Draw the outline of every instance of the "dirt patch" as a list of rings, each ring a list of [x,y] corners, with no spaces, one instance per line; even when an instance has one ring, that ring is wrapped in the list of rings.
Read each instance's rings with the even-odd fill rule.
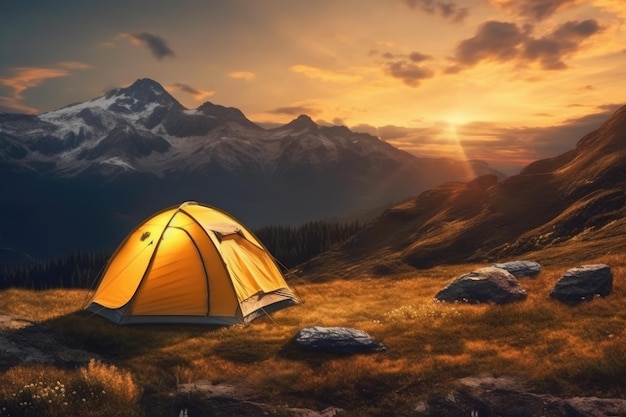
[[[47,326],[21,317],[0,314],[0,372],[17,365],[38,363],[43,364],[52,364],[65,367],[87,364],[90,359],[102,359],[98,354],[68,347],[61,343]]]
[[[626,411],[626,400],[617,398],[580,397],[567,399],[530,392],[525,389],[522,382],[516,378],[506,377],[479,376],[464,378],[459,381],[459,387],[445,396],[431,398],[427,401],[419,403],[415,409],[418,415],[425,417],[452,416],[494,417],[498,416],[541,417],[611,417],[625,415]]]
[[[265,415],[269,415],[268,410],[277,408],[275,407],[255,401],[255,399],[258,395],[254,388],[245,383],[239,384],[230,384],[226,383],[214,384],[206,380],[199,380],[192,383],[182,384],[178,384],[178,391],[184,393],[201,393],[207,396],[211,401],[211,405],[215,408],[221,408],[222,404],[226,406],[225,412],[232,412],[234,406],[247,409],[253,409],[260,410]],[[334,407],[329,407],[320,411],[302,408],[291,408],[286,406],[281,410],[291,417],[332,417],[339,414],[344,410]],[[181,410],[181,415],[185,415],[184,410]]]

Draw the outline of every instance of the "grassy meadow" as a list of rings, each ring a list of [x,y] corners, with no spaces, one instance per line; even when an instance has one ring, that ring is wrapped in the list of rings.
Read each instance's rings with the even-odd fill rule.
[[[519,377],[530,391],[563,396],[626,397],[626,257],[622,253],[587,260],[583,263],[608,263],[614,275],[614,289],[610,296],[570,307],[547,296],[558,278],[572,265],[549,265],[535,278],[520,279],[529,296],[525,301],[507,305],[472,305],[434,302],[433,296],[455,277],[485,264],[445,266],[384,277],[356,276],[348,280],[290,280],[305,304],[278,311],[247,326],[219,327],[193,326],[118,326],[82,310],[88,294],[82,290],[61,290],[35,291],[11,289],[0,292],[0,314],[19,315],[45,324],[68,346],[97,353],[104,359],[77,368],[61,369],[47,365],[18,365],[0,373],[0,416],[177,416],[180,409],[187,409],[190,417],[224,415],[213,408],[210,399],[199,393],[178,392],[178,385],[201,380],[238,386],[255,402],[267,404],[266,416],[287,416],[286,407],[303,407],[321,410],[329,406],[341,407],[347,416],[413,415],[416,404],[434,395],[444,395],[463,377],[485,374]],[[299,329],[310,326],[342,326],[360,328],[388,347],[385,352],[347,356],[313,353],[300,350],[289,342]]]

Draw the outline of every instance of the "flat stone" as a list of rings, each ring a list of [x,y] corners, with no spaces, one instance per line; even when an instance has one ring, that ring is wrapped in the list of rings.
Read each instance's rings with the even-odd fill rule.
[[[387,349],[383,344],[372,339],[366,332],[357,329],[341,327],[322,327],[316,326],[300,329],[293,339],[293,342],[299,347],[306,350],[315,351],[320,351],[334,353],[367,353],[383,351]]]
[[[517,261],[513,261],[501,263],[495,263],[491,266],[498,268],[505,269],[510,273],[517,278],[526,277],[533,277],[537,275],[541,270],[541,265],[533,261],[519,260]]]

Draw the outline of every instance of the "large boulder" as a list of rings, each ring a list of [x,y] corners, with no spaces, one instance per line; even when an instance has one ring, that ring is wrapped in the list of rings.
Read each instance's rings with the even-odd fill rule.
[[[589,264],[570,269],[558,280],[550,294],[551,297],[563,302],[575,304],[586,300],[590,300],[598,296],[607,296],[612,290],[613,276],[610,267],[605,264]]]
[[[525,299],[527,295],[526,291],[521,287],[517,279],[510,273],[504,269],[493,267],[485,267],[460,276],[456,278],[447,286],[438,292],[435,298],[440,301],[458,301],[472,303],[476,303],[493,302],[498,304],[502,304]]]
[[[491,266],[498,268],[504,269],[506,270],[517,278],[526,277],[532,277],[538,274],[541,270],[541,265],[538,263],[533,261],[517,260],[518,261],[513,261],[501,263],[495,263]]]
[[[299,347],[306,350],[345,354],[356,353],[366,353],[383,351],[387,349],[383,344],[372,339],[366,332],[357,329],[341,327],[322,327],[317,326],[300,329],[292,341]]]

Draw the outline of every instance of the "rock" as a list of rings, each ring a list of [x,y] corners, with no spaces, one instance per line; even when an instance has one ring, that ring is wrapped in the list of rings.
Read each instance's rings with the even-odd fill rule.
[[[538,262],[530,261],[519,260],[517,261],[513,261],[502,263],[495,263],[491,266],[498,268],[504,269],[506,270],[517,278],[524,277],[531,277],[537,275],[541,270],[541,266]]]
[[[387,349],[383,344],[372,339],[366,332],[357,329],[340,327],[309,327],[299,330],[293,339],[294,344],[301,348],[306,350],[345,354],[356,353],[367,353],[383,351]]]
[[[587,300],[591,300],[597,296],[607,296],[612,290],[613,276],[609,266],[605,264],[593,264],[589,265],[584,265],[570,269],[558,280],[550,294],[551,297],[563,302],[574,304]]]
[[[626,400],[613,398],[579,397],[566,399],[558,397],[528,392],[518,380],[507,377],[490,377],[480,376],[461,379],[459,387],[446,395],[430,397],[426,402],[419,403],[414,409],[418,415],[425,417],[454,416],[465,417],[469,416],[484,417],[504,416],[531,417],[541,416],[546,417],[606,417],[623,415],[626,410]]]
[[[476,270],[470,273],[462,275],[454,279],[454,281],[440,291],[435,297],[438,301],[459,301],[473,303],[493,302],[498,304],[502,304],[525,299],[527,295],[526,291],[520,286],[516,278],[506,270],[494,267],[484,267]]]
[[[608,399],[593,397],[576,397],[565,400],[564,405],[569,417],[604,417],[626,415],[626,400],[620,399]]]
[[[177,393],[200,393],[204,395],[211,410],[217,415],[226,415],[230,416],[235,415],[242,417],[247,415],[252,416],[262,416],[269,415],[268,410],[272,410],[271,415],[276,415],[276,408],[278,407],[255,401],[259,398],[259,387],[255,388],[246,382],[238,382],[234,384],[226,383],[220,383],[214,384],[210,381],[206,380],[199,380],[192,383],[182,384],[178,384]],[[328,407],[320,411],[305,408],[285,407],[280,407],[285,416],[294,417],[333,417],[340,414],[345,410],[335,407]],[[188,411],[188,416],[193,414]]]

